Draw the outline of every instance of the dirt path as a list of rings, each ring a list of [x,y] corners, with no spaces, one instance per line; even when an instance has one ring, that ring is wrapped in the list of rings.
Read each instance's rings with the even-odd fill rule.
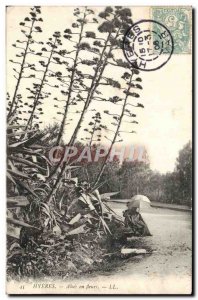
[[[141,214],[148,225],[153,237],[137,238],[134,239],[134,244],[139,248],[143,247],[154,250],[151,255],[141,255],[131,258],[120,267],[106,274],[97,275],[94,279],[99,282],[103,282],[105,280],[109,282],[119,282],[119,289],[126,285],[127,289],[131,291],[131,293],[143,293],[147,292],[152,293],[168,293],[172,294],[179,293],[191,293],[191,258],[192,240],[191,217],[191,213],[158,208],[152,208]],[[120,214],[126,208],[121,204],[113,204],[113,208]]]
[[[186,212],[171,211],[166,209],[155,208],[149,212],[141,213],[148,226],[153,236],[139,239],[138,237],[134,240],[141,240],[140,243],[151,249],[155,252],[150,256],[140,260],[138,256],[137,263],[133,264],[133,270],[140,274],[154,273],[159,276],[176,274],[181,276],[183,275],[191,275],[191,257],[192,241],[191,218],[191,214]],[[129,266],[127,266],[127,270]]]

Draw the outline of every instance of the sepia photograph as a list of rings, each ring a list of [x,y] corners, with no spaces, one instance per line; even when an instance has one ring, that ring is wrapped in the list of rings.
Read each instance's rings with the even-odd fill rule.
[[[192,222],[193,207],[192,176],[192,61],[193,57],[192,6],[24,6],[6,6],[6,136],[7,226],[6,293],[10,295],[31,294],[100,295],[192,295]]]

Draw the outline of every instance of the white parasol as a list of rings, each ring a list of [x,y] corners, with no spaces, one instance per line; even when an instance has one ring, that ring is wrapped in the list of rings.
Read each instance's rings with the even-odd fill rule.
[[[129,209],[133,208],[137,208],[141,209],[147,207],[149,207],[151,203],[151,202],[148,197],[147,197],[143,195],[136,195],[132,197],[130,201],[129,201],[127,205]]]

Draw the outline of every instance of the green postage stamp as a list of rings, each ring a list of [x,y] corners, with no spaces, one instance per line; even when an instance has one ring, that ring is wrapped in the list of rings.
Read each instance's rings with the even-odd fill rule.
[[[173,38],[174,44],[174,54],[184,54],[191,53],[191,39],[192,33],[191,35],[192,10],[190,6],[188,7],[152,7],[151,16],[152,19],[159,22],[168,28]],[[153,29],[154,31],[158,31],[158,25],[154,23],[154,27]]]

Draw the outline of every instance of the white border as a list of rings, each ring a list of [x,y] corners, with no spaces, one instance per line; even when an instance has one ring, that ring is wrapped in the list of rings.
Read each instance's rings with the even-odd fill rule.
[[[0,56],[0,65],[2,70],[0,74],[0,94],[1,98],[0,115],[0,127],[1,131],[0,136],[0,145],[1,149],[0,156],[0,196],[1,194],[0,203],[0,243],[1,241],[0,262],[1,271],[0,276],[0,298],[5,299],[8,297],[5,293],[5,273],[6,265],[5,256],[6,242],[5,231],[6,233],[5,218],[6,207],[5,170],[6,155],[5,148],[6,143],[5,134],[6,126],[5,117],[6,113],[5,106],[6,83],[5,68],[6,68],[5,63],[6,59],[5,58],[6,53],[5,46],[5,34],[6,30],[5,21],[5,6],[17,6],[21,5],[26,6],[42,5],[40,6],[52,5],[57,6],[61,5],[68,6],[80,6],[84,5],[97,6],[118,5],[127,6],[155,6],[153,5],[164,6],[170,5],[176,6],[178,5],[183,6],[188,5],[192,5],[195,10],[195,15],[198,4],[197,0],[186,1],[178,0],[172,0],[170,4],[168,1],[153,0],[150,2],[142,0],[127,0],[123,1],[119,0],[107,0],[109,1],[102,0],[98,1],[94,0],[52,0],[54,1],[48,0],[49,1],[43,0],[17,0],[19,1],[11,0],[1,0],[0,5],[0,35],[1,39]],[[194,128],[195,132],[195,136],[196,142],[198,139],[198,134]],[[197,40],[197,28],[195,28],[195,34],[196,32],[195,40]],[[195,187],[198,186],[198,178],[196,178]],[[194,286],[197,286],[197,276],[195,276],[196,281]],[[198,106],[196,104],[196,116],[197,114]],[[196,171],[198,166],[198,163],[196,163]],[[23,297],[24,300],[28,297]],[[195,86],[196,86],[197,81],[196,79]],[[196,203],[197,199],[194,199]],[[54,296],[53,298],[59,298]],[[197,245],[197,239],[195,236],[196,240]],[[195,67],[196,70],[197,63]],[[40,296],[36,298],[41,298]],[[196,43],[195,48],[196,50]]]

